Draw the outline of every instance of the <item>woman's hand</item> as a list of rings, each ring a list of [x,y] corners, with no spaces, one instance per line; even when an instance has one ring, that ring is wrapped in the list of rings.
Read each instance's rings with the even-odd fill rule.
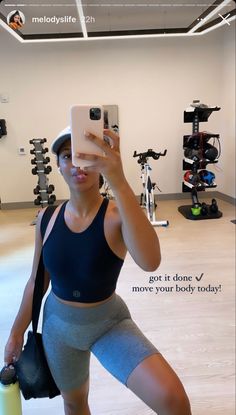
[[[81,153],[75,155],[80,159],[92,161],[93,163],[92,165],[85,168],[88,171],[95,171],[100,173],[104,176],[111,187],[114,190],[120,186],[125,180],[120,154],[119,136],[114,132],[108,129],[104,129],[104,136],[109,138],[104,140],[88,132],[86,134],[87,139],[91,141],[103,150],[104,154],[100,155]],[[110,140],[111,144],[108,142]]]
[[[4,356],[4,361],[6,365],[10,364],[11,363],[15,363],[19,358],[23,347],[24,337],[23,335],[17,335],[11,334],[9,338],[5,347]]]

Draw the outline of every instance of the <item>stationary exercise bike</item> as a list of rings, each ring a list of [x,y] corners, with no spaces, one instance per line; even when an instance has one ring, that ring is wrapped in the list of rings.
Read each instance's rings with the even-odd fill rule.
[[[157,221],[155,213],[156,207],[155,199],[154,194],[154,189],[156,188],[160,191],[157,185],[151,181],[150,172],[152,170],[148,162],[148,158],[151,157],[155,160],[159,160],[160,156],[166,156],[167,150],[162,153],[157,153],[151,149],[148,149],[147,152],[142,153],[138,153],[134,151],[133,157],[139,157],[138,162],[141,166],[141,178],[143,187],[143,191],[140,196],[140,207],[146,208],[147,216],[149,220],[153,226],[168,226],[169,224],[168,220],[162,221]]]
[[[99,184],[100,194],[105,198],[109,199],[113,199],[114,197],[112,193],[111,189],[108,183],[104,177],[100,174],[99,179]]]

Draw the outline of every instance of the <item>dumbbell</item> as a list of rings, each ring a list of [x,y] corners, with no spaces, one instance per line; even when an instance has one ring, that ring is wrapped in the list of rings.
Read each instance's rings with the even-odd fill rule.
[[[39,185],[36,185],[38,186],[34,189],[33,190],[34,195],[35,194],[39,194],[44,193],[48,194],[48,190],[46,189],[41,189]]]
[[[35,153],[40,154],[44,154],[50,150],[46,147],[46,148],[43,149],[43,148],[40,150],[32,149],[30,150],[30,154],[37,154]]]
[[[52,170],[51,166],[43,167],[38,169],[37,165],[36,168],[35,166],[32,170],[32,174],[35,175],[36,175],[40,173],[49,174]]]
[[[47,190],[48,194],[51,194],[55,189],[54,185],[51,184],[49,185]]]
[[[39,196],[34,200],[34,204],[36,205],[40,205],[41,203],[41,196]]]
[[[39,194],[40,190],[40,186],[38,185],[33,189],[33,193],[36,195]]]
[[[35,139],[29,140],[30,145],[31,144],[38,143],[45,143],[47,141],[46,138],[42,138],[44,139]]]
[[[56,196],[55,195],[51,195],[48,200],[48,204],[53,204],[56,200]]]
[[[35,158],[31,160],[31,164],[46,164],[50,162],[50,158],[48,157],[44,158],[42,160],[38,160]]]
[[[51,166],[47,166],[44,170],[45,175],[46,174],[48,174],[52,171],[52,167]]]

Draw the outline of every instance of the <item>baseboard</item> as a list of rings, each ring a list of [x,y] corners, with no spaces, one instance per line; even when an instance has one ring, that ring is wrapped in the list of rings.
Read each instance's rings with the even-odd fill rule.
[[[216,195],[215,197],[225,201],[233,205],[236,205],[236,198],[234,198],[223,193],[216,191],[216,193],[215,191]]]
[[[33,202],[11,202],[9,203],[1,203],[1,210],[10,210],[21,209],[32,208],[36,208],[36,207]]]
[[[227,202],[233,205],[235,205],[236,203],[236,199],[225,194],[217,191],[213,191],[209,192],[199,192],[199,200],[213,198],[218,198]],[[14,202],[10,203],[1,203],[0,208],[2,210],[7,210],[24,209],[31,208],[40,209],[40,207],[36,206],[35,206],[33,202]],[[191,201],[191,194],[187,192],[188,193],[179,193],[159,194],[161,193],[156,194],[157,199],[161,201],[162,200],[184,200],[189,199],[187,200]],[[57,205],[63,202],[65,200],[57,200],[55,204]],[[137,195],[137,199],[139,199],[139,196]]]
[[[36,206],[33,202],[13,202],[9,203],[1,203],[0,208],[2,210],[12,210],[21,209],[34,208],[39,210],[40,208],[40,206]],[[63,202],[63,200],[58,200],[54,203],[57,205]]]
[[[200,192],[198,193],[199,199],[200,202],[205,199],[214,198],[223,200],[233,205],[235,205],[236,203],[236,199],[218,191],[212,191],[206,192],[208,191],[204,192]],[[163,194],[163,195],[158,193],[156,196],[158,200],[182,200],[187,199],[191,200],[191,195],[190,191],[185,193],[177,193]]]

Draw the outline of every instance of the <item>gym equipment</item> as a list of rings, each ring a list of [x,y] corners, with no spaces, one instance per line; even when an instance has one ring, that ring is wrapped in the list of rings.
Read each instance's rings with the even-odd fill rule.
[[[212,202],[210,206],[210,211],[213,213],[217,213],[218,211],[218,206],[216,200],[216,198],[215,200],[213,197]]]
[[[194,185],[198,185],[196,184],[200,183],[201,179],[199,174],[189,170],[184,174],[184,181],[185,181]]]
[[[168,220],[161,221],[157,221],[155,213],[156,207],[157,206],[155,202],[154,189],[156,188],[160,191],[157,185],[151,181],[150,172],[152,170],[149,164],[148,165],[148,160],[150,157],[157,161],[161,156],[166,156],[167,150],[162,153],[157,153],[151,149],[146,150],[148,151],[142,153],[138,153],[134,151],[133,157],[139,157],[137,161],[141,166],[141,177],[142,181],[143,191],[140,196],[140,206],[146,209],[147,216],[149,220],[153,226],[168,226],[169,224]]]
[[[215,175],[213,172],[206,170],[200,170],[199,172],[199,176],[202,182],[207,184],[209,186],[214,185]]]
[[[213,111],[219,111],[221,107],[210,107],[204,104],[201,104],[199,100],[195,100],[191,105],[184,113],[184,123],[192,123],[192,134],[183,136],[183,146],[184,152],[183,169],[185,172],[182,187],[182,192],[191,192],[192,200],[192,205],[185,205],[178,208],[179,212],[187,219],[195,220],[220,218],[223,214],[219,210],[216,201],[209,206],[204,203],[201,204],[198,199],[197,192],[200,191],[204,191],[208,188],[215,188],[215,174],[211,171],[207,170],[207,165],[217,163],[221,153],[221,148],[219,134],[204,131],[200,133],[199,128],[199,122],[207,122],[209,117]]]
[[[203,216],[207,215],[209,210],[207,204],[203,202],[201,206],[201,213]]]
[[[216,160],[218,156],[218,152],[217,148],[212,145],[208,143],[206,143],[203,150],[203,154],[205,158],[211,161],[212,161]]]
[[[191,211],[194,216],[197,216],[201,214],[201,206],[200,204],[196,205],[198,204],[194,205],[191,207]]]
[[[99,183],[99,187],[101,195],[106,198],[109,199],[113,199],[114,197],[112,193],[112,191],[109,185],[105,179],[101,174],[100,176]]]
[[[30,154],[34,154],[34,158],[31,160],[31,164],[36,166],[32,170],[32,175],[38,175],[38,182],[37,186],[33,190],[34,195],[38,195],[34,202],[35,205],[43,207],[47,205],[53,205],[56,200],[56,196],[52,194],[55,188],[52,184],[48,185],[48,178],[46,177],[52,170],[52,166],[46,166],[50,161],[50,157],[44,157],[44,155],[48,150],[48,148],[43,148],[44,143],[47,141],[44,137],[43,139],[36,139],[30,140],[30,144],[34,144],[34,149],[30,150]]]
[[[20,394],[19,384],[17,380],[16,373],[15,369],[13,365],[9,365],[3,367],[0,373],[0,415],[22,415],[21,395]]]
[[[201,154],[199,149],[187,148],[186,148],[184,152],[184,155],[185,157],[194,161],[200,161],[201,157]]]

